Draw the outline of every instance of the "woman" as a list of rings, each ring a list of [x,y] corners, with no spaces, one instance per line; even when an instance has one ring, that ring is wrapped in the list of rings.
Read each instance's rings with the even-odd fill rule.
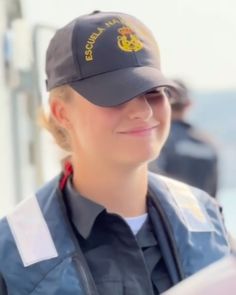
[[[171,90],[175,86],[161,74],[159,49],[150,31],[138,19],[126,14],[95,12],[76,19],[56,32],[49,45],[46,58],[47,88],[50,92],[50,113],[45,122],[46,127],[51,131],[59,145],[69,152],[70,156],[62,173],[38,191],[35,196],[26,200],[0,222],[0,242],[1,264],[0,270],[3,294],[158,294],[230,252],[228,240],[218,206],[206,193],[176,181],[148,173],[147,163],[158,155],[168,135],[170,124],[170,108]]]

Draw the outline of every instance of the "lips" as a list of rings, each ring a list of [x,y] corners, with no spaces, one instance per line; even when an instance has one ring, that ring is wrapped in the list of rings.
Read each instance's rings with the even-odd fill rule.
[[[123,131],[118,132],[118,133],[123,134],[135,134],[133,135],[138,134],[136,135],[141,134],[145,134],[150,132],[158,127],[160,123],[157,123],[157,124],[150,126],[141,126],[133,128]]]

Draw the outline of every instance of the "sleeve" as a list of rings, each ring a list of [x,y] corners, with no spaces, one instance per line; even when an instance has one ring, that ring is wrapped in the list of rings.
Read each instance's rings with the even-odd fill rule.
[[[7,295],[8,294],[6,284],[1,274],[0,275],[0,295]]]

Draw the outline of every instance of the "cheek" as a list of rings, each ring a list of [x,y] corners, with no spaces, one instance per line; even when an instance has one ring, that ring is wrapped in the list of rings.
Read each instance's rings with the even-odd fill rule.
[[[159,121],[163,124],[168,125],[170,124],[171,114],[171,109],[170,104],[167,98],[165,99],[164,99],[155,104],[154,109],[154,113],[155,119]]]
[[[95,114],[93,122],[97,125],[96,128],[97,128],[102,132],[105,134],[113,133],[120,121],[120,111],[114,108],[102,108]]]
[[[165,115],[166,120],[169,124],[170,123],[171,117],[171,107],[169,101],[167,100],[165,104],[164,111],[163,111]]]
[[[78,118],[74,118],[75,124],[75,128],[76,136],[78,140],[83,146],[86,145],[89,149],[89,146],[94,147],[94,146],[99,147],[107,144],[107,140],[109,140],[112,136],[116,127],[118,119],[115,113],[108,109],[101,109],[99,108],[95,110],[90,110],[87,112],[82,112],[76,116]]]

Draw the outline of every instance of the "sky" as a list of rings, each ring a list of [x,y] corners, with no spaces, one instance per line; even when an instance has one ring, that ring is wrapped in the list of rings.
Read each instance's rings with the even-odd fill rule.
[[[23,12],[28,21],[32,24],[60,27],[79,15],[92,12],[94,10],[113,11],[117,11],[129,13],[137,17],[141,20],[152,30],[161,49],[162,65],[163,72],[168,76],[172,78],[179,77],[186,81],[193,89],[210,90],[217,90],[236,89],[236,0],[148,0],[144,1],[130,0],[53,0],[22,0],[23,6]]]

